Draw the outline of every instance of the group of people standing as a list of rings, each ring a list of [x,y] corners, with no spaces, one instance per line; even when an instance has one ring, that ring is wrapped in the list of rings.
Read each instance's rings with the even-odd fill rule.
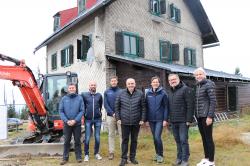
[[[150,126],[153,138],[156,155],[152,158],[158,163],[164,163],[163,144],[161,137],[164,126],[170,126],[177,146],[177,155],[173,165],[178,166],[188,166],[190,153],[188,139],[188,132],[190,124],[193,122],[193,115],[197,117],[198,126],[202,139],[205,157],[196,166],[215,166],[214,159],[214,154],[215,150],[212,133],[213,125],[213,120],[216,103],[215,88],[215,84],[210,80],[206,79],[206,72],[201,68],[194,70],[194,76],[197,81],[195,90],[184,83],[177,74],[169,74],[168,78],[170,89],[166,90],[160,85],[161,81],[157,76],[151,78],[151,88],[147,90],[145,94],[140,90],[136,88],[136,81],[132,78],[126,79],[126,88],[122,89],[118,88],[118,78],[115,76],[110,79],[110,87],[104,92],[104,107],[107,113],[107,121],[109,134],[108,138],[109,148],[109,159],[113,160],[115,151],[115,141],[116,131],[117,129],[120,137],[121,159],[119,166],[125,166],[128,162],[128,149],[130,149],[129,158],[130,163],[134,164],[138,164],[136,157],[137,143],[140,127],[145,123]],[[76,160],[80,163],[82,159],[81,143],[80,139],[81,135],[81,120],[83,115],[85,123],[84,161],[89,161],[89,143],[92,132],[92,126],[94,126],[94,134],[95,138],[94,155],[97,160],[103,159],[99,153],[100,141],[100,136],[103,99],[101,94],[96,92],[96,82],[92,81],[89,84],[89,92],[85,92],[80,95],[76,94],[76,85],[72,84],[68,85],[68,93],[60,102],[59,110],[61,118],[64,122],[64,135],[65,139],[62,165],[68,163],[71,136],[74,135]],[[130,148],[129,148],[129,138],[130,140]]]

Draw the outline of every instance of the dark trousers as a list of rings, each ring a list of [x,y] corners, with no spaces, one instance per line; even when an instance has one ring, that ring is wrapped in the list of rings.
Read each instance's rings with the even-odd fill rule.
[[[163,128],[163,122],[161,121],[157,121],[159,122],[149,122],[150,128],[153,136],[155,149],[157,155],[162,156],[163,156],[163,146],[161,137]]]
[[[190,154],[189,148],[188,137],[188,127],[185,122],[179,122],[181,123],[175,122],[177,123],[171,123],[173,133],[177,147],[177,159],[183,161],[187,162],[189,158]]]
[[[140,125],[123,125],[122,123],[121,127],[122,133],[122,153],[121,158],[127,160],[128,147],[129,137],[131,137],[130,150],[130,160],[131,160],[135,159],[137,146],[137,141],[140,128]]]
[[[204,151],[205,157],[209,159],[209,161],[214,161],[215,147],[212,134],[213,126],[213,122],[211,125],[207,126],[206,123],[206,118],[197,118],[199,130],[202,138]]]
[[[64,124],[64,128],[63,131],[65,139],[64,142],[64,143],[63,160],[67,160],[68,162],[70,149],[70,144],[72,135],[73,133],[74,138],[75,154],[77,160],[83,159],[82,158],[81,141],[80,142],[81,134],[81,125],[73,126],[69,126],[66,124]]]

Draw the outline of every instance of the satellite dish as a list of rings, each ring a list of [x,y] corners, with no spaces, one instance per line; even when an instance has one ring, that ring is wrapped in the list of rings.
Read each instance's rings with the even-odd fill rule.
[[[95,57],[94,56],[94,52],[93,47],[91,47],[88,49],[87,56],[86,60],[88,65],[90,65],[91,68],[92,65]]]

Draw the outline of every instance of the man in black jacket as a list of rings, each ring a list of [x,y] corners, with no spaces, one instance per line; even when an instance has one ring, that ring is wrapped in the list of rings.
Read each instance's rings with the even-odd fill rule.
[[[115,103],[115,114],[117,121],[117,122],[121,124],[122,134],[122,150],[121,161],[120,166],[124,166],[127,162],[128,144],[130,135],[131,135],[130,156],[130,160],[132,164],[138,164],[138,161],[135,159],[137,146],[137,141],[140,127],[144,122],[146,118],[146,112],[144,94],[139,90],[135,88],[136,84],[134,78],[130,78],[126,80],[126,86],[127,88],[123,90],[122,91],[118,96]]]
[[[180,80],[179,76],[176,74],[169,74],[168,79],[170,85],[169,98],[169,120],[171,124],[173,133],[177,146],[177,157],[176,162],[172,165],[179,166],[189,166],[188,161],[190,154],[189,150],[188,137],[188,130],[189,126],[192,121],[194,112],[194,95],[192,89],[187,86],[182,82]]]

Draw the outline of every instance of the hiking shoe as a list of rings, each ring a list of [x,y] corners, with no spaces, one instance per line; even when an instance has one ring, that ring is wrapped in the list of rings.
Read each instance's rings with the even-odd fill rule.
[[[82,159],[77,159],[78,164],[79,163],[82,163]]]
[[[196,166],[204,166],[204,164],[205,164],[210,160],[206,159],[202,159]]]
[[[180,166],[180,165],[182,161],[183,160],[177,159],[176,159],[175,163],[172,164],[172,166]]]
[[[162,156],[158,155],[156,162],[159,163],[163,163],[164,160]]]
[[[128,163],[126,159],[122,159],[119,165],[120,166],[126,166],[124,165]]]
[[[158,155],[157,153],[153,158],[153,161],[157,161]]]
[[[114,158],[114,153],[110,153],[108,158],[109,160],[113,160]]]
[[[180,165],[181,166],[189,166],[189,163],[186,161],[182,161]]]
[[[85,155],[84,160],[84,162],[88,162],[89,160],[89,155]]]
[[[139,163],[138,162],[136,159],[130,159],[131,163],[135,165]]]
[[[99,155],[101,154],[95,154],[95,159],[100,160],[103,158]]]
[[[62,160],[60,164],[60,165],[64,165],[69,161],[65,160]]]
[[[207,161],[209,162],[207,162],[201,166],[215,166],[215,163],[213,162]]]

